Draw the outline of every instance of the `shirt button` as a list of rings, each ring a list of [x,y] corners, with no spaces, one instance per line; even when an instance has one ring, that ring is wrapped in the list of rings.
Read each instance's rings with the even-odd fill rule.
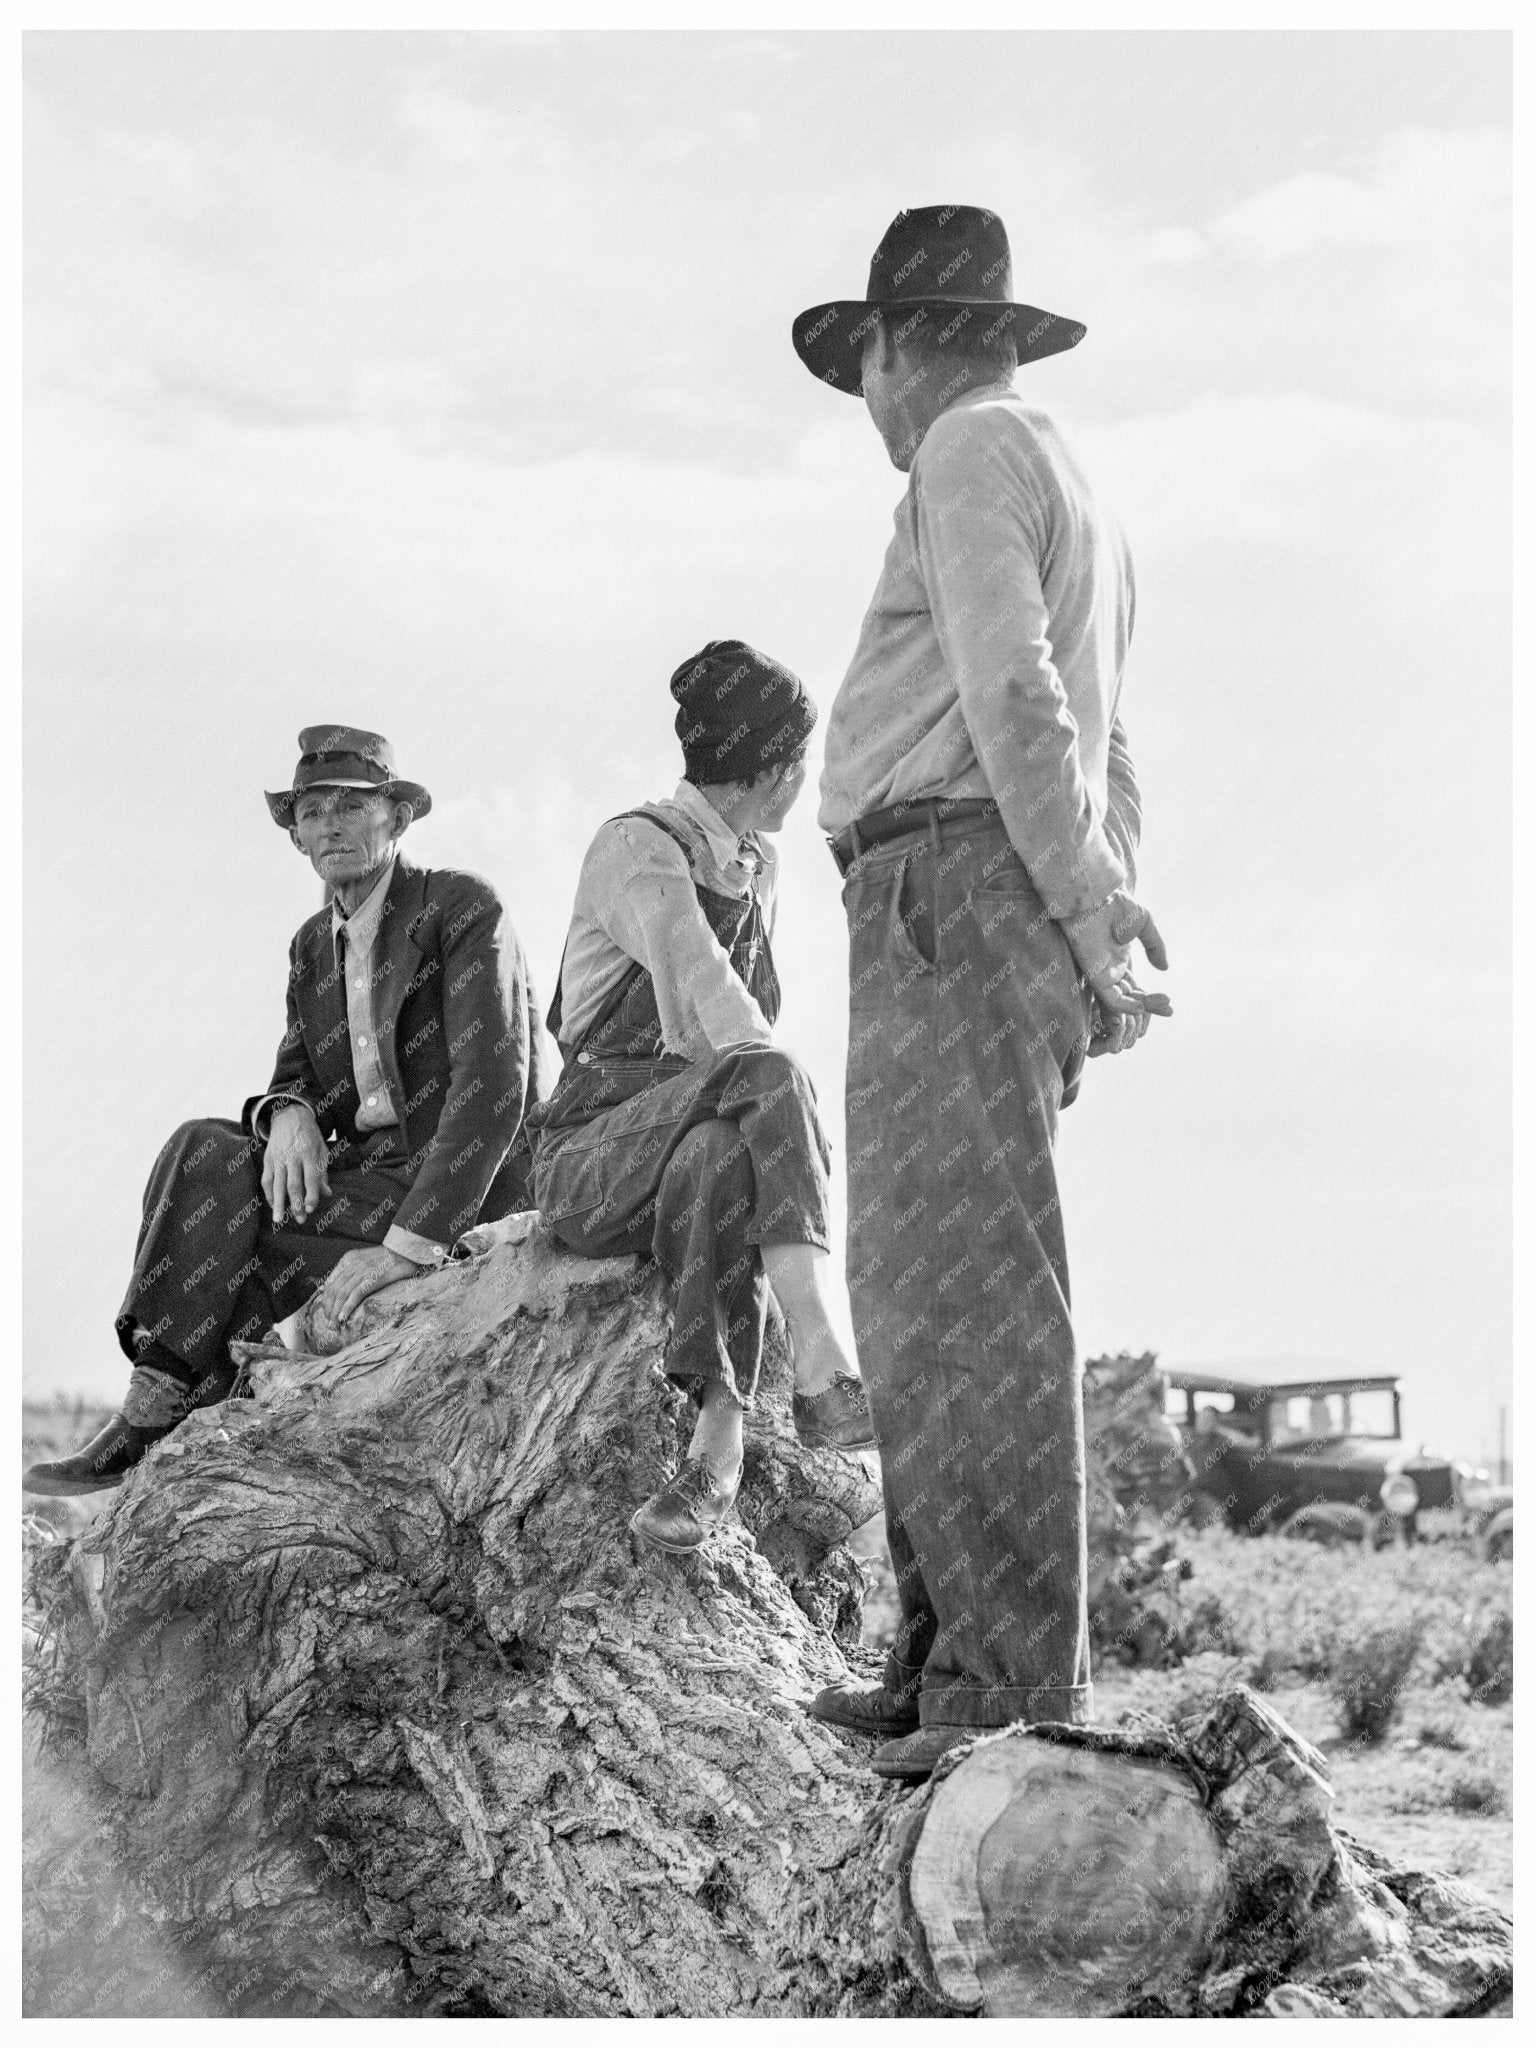
[[[357,1042],[360,1047],[366,1047],[368,1040],[366,1036],[359,1034]]]
[[[367,1099],[368,1106],[375,1106],[377,1101],[376,1095],[370,1095]]]
[[[359,990],[364,988],[365,984],[364,978],[360,977],[355,980],[354,985]]]

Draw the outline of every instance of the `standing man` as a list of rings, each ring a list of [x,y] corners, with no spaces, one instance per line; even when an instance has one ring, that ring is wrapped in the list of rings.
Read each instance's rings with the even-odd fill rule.
[[[29,1469],[23,1485],[34,1493],[74,1496],[114,1485],[191,1410],[224,1399],[235,1380],[228,1340],[256,1336],[321,1290],[332,1319],[343,1323],[380,1287],[439,1265],[464,1229],[525,1205],[529,1160],[512,1152],[528,1099],[537,1099],[535,1003],[521,947],[493,887],[473,873],[417,868],[398,851],[405,830],[431,807],[426,788],[397,776],[389,741],[365,729],[322,725],[303,730],[291,789],[265,794],[272,817],[333,892],[332,903],[301,926],[290,947],[286,1028],[268,1091],[247,1101],[240,1121],[206,1118],[181,1125],[163,1148],[149,1178],[132,1277],[115,1328],[133,1368],[122,1408],[73,1456]]]
[[[812,1706],[819,1718],[885,1737],[873,1763],[880,1775],[917,1783],[954,1742],[1015,1722],[1089,1720],[1083,1417],[1053,1151],[1060,1108],[1074,1097],[1086,1055],[1130,1047],[1168,1002],[1135,986],[1131,942],[1165,968],[1163,941],[1132,891],[1140,805],[1118,707],[1133,616],[1133,573],[1124,540],[1050,419],[1012,389],[1016,366],[1076,345],[1083,328],[1013,300],[1008,237],[996,214],[951,204],[902,212],[875,251],[866,300],[814,306],[793,323],[794,347],[813,375],[864,401],[894,465],[910,476],[872,605],[828,724],[819,818],[843,874],[851,943],[848,1271],[859,1357],[881,1446],[887,1526],[902,1606],[900,1624],[879,1689],[828,1688]]]

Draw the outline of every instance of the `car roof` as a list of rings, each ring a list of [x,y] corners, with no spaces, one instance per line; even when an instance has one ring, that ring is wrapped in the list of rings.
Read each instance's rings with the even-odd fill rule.
[[[1260,1392],[1282,1394],[1397,1388],[1398,1374],[1372,1374],[1322,1360],[1286,1359],[1260,1360],[1218,1362],[1204,1366],[1162,1368],[1169,1386],[1186,1390],[1205,1390],[1238,1393]]]

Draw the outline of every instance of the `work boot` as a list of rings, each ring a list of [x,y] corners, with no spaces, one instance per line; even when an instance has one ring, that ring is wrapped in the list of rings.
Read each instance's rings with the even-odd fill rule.
[[[667,1553],[681,1555],[698,1550],[709,1533],[724,1520],[736,1498],[743,1467],[738,1468],[734,1481],[722,1488],[701,1458],[687,1458],[675,1476],[640,1507],[630,1520],[630,1530]]]
[[[873,1447],[877,1441],[862,1381],[850,1375],[838,1373],[829,1387],[815,1394],[793,1394],[792,1411],[795,1430],[801,1441],[810,1446],[850,1449]]]
[[[24,1475],[23,1490],[39,1495],[72,1496],[112,1487],[143,1458],[148,1448],[175,1428],[175,1422],[148,1426],[134,1425],[118,1411],[92,1439],[69,1457],[32,1466]]]
[[[920,1724],[915,1690],[920,1680],[920,1673],[917,1680],[897,1691],[883,1685],[869,1690],[847,1682],[823,1688],[806,1708],[809,1714],[826,1723],[880,1738],[886,1742],[913,1733]]]
[[[900,1740],[887,1742],[876,1750],[871,1760],[871,1768],[882,1777],[912,1784],[925,1783],[940,1759],[951,1751],[993,1731],[976,1727],[928,1723]]]

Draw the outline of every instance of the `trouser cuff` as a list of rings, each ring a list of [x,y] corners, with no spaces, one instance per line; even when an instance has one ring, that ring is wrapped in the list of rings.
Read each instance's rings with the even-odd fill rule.
[[[667,1380],[690,1398],[700,1408],[711,1385],[723,1384],[737,1405],[746,1413],[753,1413],[757,1406],[755,1393],[745,1394],[741,1391],[739,1375],[733,1373],[729,1376],[722,1370],[709,1374],[702,1373],[692,1364],[673,1365],[668,1362],[663,1369]]]
[[[923,1687],[919,1705],[921,1724],[986,1728],[997,1728],[1018,1723],[1060,1722],[1086,1726],[1092,1719],[1092,1684],[1088,1683],[1077,1686],[989,1687],[957,1684]]]

